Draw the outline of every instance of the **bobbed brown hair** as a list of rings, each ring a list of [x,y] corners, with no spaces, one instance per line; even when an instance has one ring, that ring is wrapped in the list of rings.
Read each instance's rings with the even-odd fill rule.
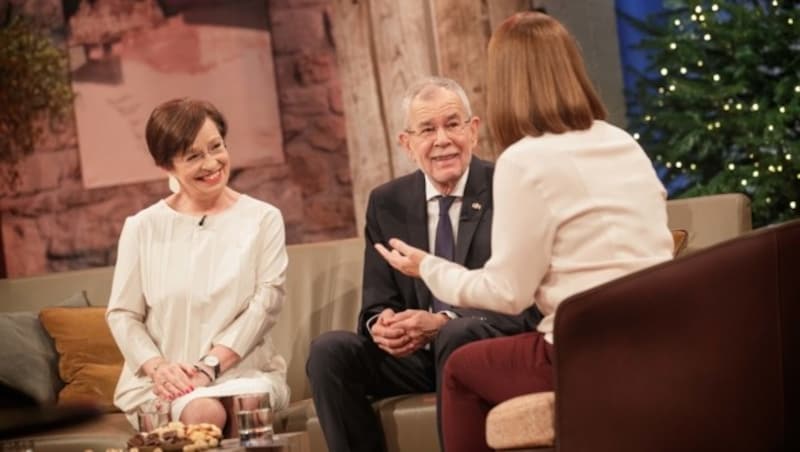
[[[152,112],[147,122],[145,132],[148,149],[157,166],[167,169],[173,169],[173,159],[178,155],[185,153],[193,143],[199,131],[207,118],[211,119],[215,124],[222,138],[225,138],[227,131],[227,122],[219,110],[209,102],[187,98],[171,99],[159,105]]]
[[[564,26],[552,17],[540,12],[520,12],[506,19],[492,35],[489,45],[487,96],[488,104],[488,121],[491,132],[503,149],[525,136],[540,136],[545,133],[562,133],[573,130],[584,130],[590,128],[594,120],[607,118],[607,112],[588,77],[577,43]]]

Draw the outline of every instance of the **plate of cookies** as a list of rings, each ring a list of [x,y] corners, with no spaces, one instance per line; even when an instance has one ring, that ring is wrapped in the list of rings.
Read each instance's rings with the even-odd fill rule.
[[[189,424],[175,421],[146,433],[142,432],[134,435],[127,442],[128,452],[151,452],[184,451],[188,452],[197,451],[202,451],[218,447],[222,439],[222,433],[219,427],[211,423]]]

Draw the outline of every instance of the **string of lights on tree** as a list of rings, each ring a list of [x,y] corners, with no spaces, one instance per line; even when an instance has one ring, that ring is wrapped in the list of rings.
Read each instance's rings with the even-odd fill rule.
[[[643,22],[631,21],[647,35],[640,46],[650,53],[653,75],[639,74],[634,96],[639,106],[631,109],[630,126],[634,136],[659,167],[659,174],[673,196],[695,196],[718,193],[741,192],[751,198],[754,225],[759,226],[800,217],[800,0],[729,0],[707,1],[665,0],[666,11]]]

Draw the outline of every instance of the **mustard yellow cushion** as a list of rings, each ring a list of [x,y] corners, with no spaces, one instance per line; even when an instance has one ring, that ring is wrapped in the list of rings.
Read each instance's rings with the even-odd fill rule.
[[[105,307],[65,308],[55,307],[40,310],[39,318],[44,328],[54,341],[59,358],[59,376],[66,385],[59,393],[58,404],[64,404],[92,402],[107,410],[115,410],[113,403],[113,395],[123,364],[123,358],[111,334],[105,319]]]

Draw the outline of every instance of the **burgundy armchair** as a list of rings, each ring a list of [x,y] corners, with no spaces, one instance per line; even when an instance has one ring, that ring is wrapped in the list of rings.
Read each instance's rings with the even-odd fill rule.
[[[800,450],[800,253],[800,220],[759,230],[611,282],[572,297],[560,305],[554,332],[556,340],[554,410],[550,410],[550,434],[555,436],[555,451],[580,451],[649,452],[687,450],[761,451]],[[536,413],[529,410],[529,418],[516,418],[517,426],[511,425],[510,416],[499,416],[493,411],[487,421],[487,441],[497,448],[544,446],[554,447],[546,442],[522,444],[509,441],[515,430],[527,430],[529,439],[548,432],[546,401],[539,400],[545,419],[535,419]],[[528,395],[503,404],[522,404]]]

